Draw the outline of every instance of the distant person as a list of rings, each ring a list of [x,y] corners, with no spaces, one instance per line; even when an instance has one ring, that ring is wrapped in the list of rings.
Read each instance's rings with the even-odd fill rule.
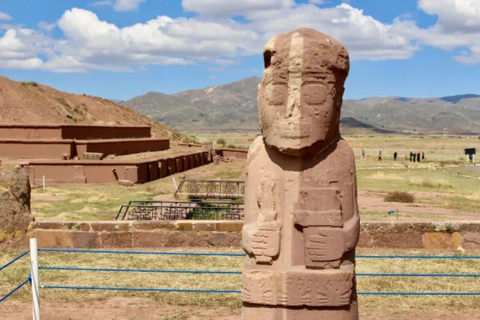
[[[422,153],[422,160],[426,159],[425,158],[425,155],[423,151]]]
[[[366,159],[365,156],[365,151],[366,150],[362,149],[361,154],[361,160],[365,160]]]
[[[394,152],[393,157],[394,157],[394,161],[397,161],[397,152]]]
[[[409,161],[412,162],[413,153],[414,152],[410,151],[410,156]]]
[[[421,155],[419,151],[417,154],[417,162],[420,162]]]
[[[413,162],[416,162],[416,154],[412,152],[412,156]]]
[[[382,151],[379,151],[378,160],[378,161],[382,161]]]

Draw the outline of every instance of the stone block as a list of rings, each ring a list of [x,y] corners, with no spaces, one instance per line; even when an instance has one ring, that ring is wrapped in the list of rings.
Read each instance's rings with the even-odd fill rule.
[[[217,231],[222,232],[240,232],[242,231],[243,223],[244,225],[243,221],[218,221],[217,224]]]
[[[99,244],[103,247],[124,248],[131,248],[133,245],[132,237],[132,233],[130,232],[101,232],[100,235],[101,243]]]
[[[153,230],[171,230],[175,229],[175,226],[173,221],[134,221],[132,224],[133,229],[136,230],[142,230],[146,231]]]
[[[250,303],[264,305],[271,305],[319,307],[339,307],[349,305],[352,298],[353,281],[354,275],[353,266],[345,266],[338,269],[332,269],[323,271],[306,269],[301,267],[293,267],[259,270],[245,269],[243,275],[243,284],[242,301]]]
[[[175,227],[177,230],[184,231],[192,231],[193,227],[192,224],[194,223],[187,221],[176,221],[175,223]]]
[[[73,233],[70,231],[45,230],[40,230],[36,229],[37,230],[33,230],[33,237],[37,238],[38,246],[40,248],[74,248],[73,241],[73,236],[72,238]]]
[[[216,222],[198,221],[192,221],[192,231],[216,231],[217,227],[217,223]]]
[[[99,248],[100,246],[100,242],[99,238],[98,233],[94,232],[73,232],[73,244],[74,248]]]
[[[123,180],[128,180],[134,183],[137,183],[139,179],[138,169],[139,168],[135,166],[125,167],[125,179]]]
[[[208,246],[208,234],[205,233],[203,234],[195,232],[188,232],[172,231],[167,234],[167,241],[165,245],[167,247],[180,247],[187,246],[197,247]]]
[[[242,237],[241,233],[219,232],[213,232],[215,233],[210,233],[206,236],[205,233],[200,233],[199,236],[200,237],[203,235],[208,237],[207,244],[207,245],[211,246],[228,247],[240,246],[241,244]]]
[[[400,233],[393,230],[388,230],[384,232],[366,231],[362,231],[360,234],[360,239],[358,245],[360,247],[367,247],[390,248],[396,248],[411,249],[422,248],[424,247],[422,234],[419,232],[414,232]]]
[[[102,160],[104,158],[104,154],[103,153],[89,152],[85,152],[83,155],[83,159],[88,160]]]
[[[91,222],[91,227],[93,231],[99,231],[99,232],[103,231],[112,232],[129,231],[130,229],[131,222],[125,221],[127,222]]]
[[[480,233],[465,233],[464,236],[464,244],[466,249],[480,249]]]
[[[52,221],[37,221],[32,223],[32,228],[35,229],[58,230],[68,230],[89,231],[90,229],[90,225],[89,223],[77,222],[72,222]]]
[[[168,232],[156,231],[152,232],[146,231],[137,231],[133,233],[133,247],[148,248],[154,248],[165,247],[168,240]]]
[[[130,186],[134,186],[135,183],[129,180],[125,180],[119,179],[121,180],[117,180],[117,183],[120,185],[130,187]]]
[[[424,242],[425,248],[430,249],[435,249],[456,248],[463,247],[461,234],[458,232],[449,233],[443,232],[428,232],[424,234]]]

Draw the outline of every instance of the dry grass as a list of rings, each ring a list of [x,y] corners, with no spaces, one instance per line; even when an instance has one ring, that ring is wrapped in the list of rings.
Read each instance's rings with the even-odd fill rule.
[[[156,288],[191,288],[237,290],[241,288],[241,275],[207,275],[107,272],[62,271],[40,270],[41,285],[98,286]],[[243,258],[237,257],[168,256],[148,255],[81,254],[71,253],[52,253],[40,252],[40,266],[65,266],[110,268],[179,269],[188,270],[242,270]],[[149,297],[161,304],[189,306],[199,306],[211,308],[224,307],[236,309],[241,307],[240,296],[236,294],[151,293],[107,291],[87,291],[43,289],[41,295],[43,301],[70,302],[83,302],[103,300],[113,297]],[[402,277],[358,277],[358,291],[463,291],[480,292],[480,282],[476,278]],[[357,259],[357,273],[478,273],[478,260],[386,259]],[[420,310],[450,307],[457,309],[480,308],[480,299],[475,297],[433,296],[360,296],[360,308],[397,308],[407,310]],[[28,256],[2,272],[2,280],[0,284],[0,292],[3,294],[25,279],[28,273]],[[389,250],[380,254],[457,254],[447,251],[438,252]],[[30,289],[21,289],[11,300],[30,301]],[[19,251],[4,251],[0,259],[1,265],[19,253]],[[204,249],[178,248],[171,251],[208,251]],[[240,252],[238,249],[224,248],[215,251]],[[358,254],[372,254],[371,250],[359,250]],[[472,251],[465,254],[480,254]]]
[[[415,202],[415,198],[412,194],[405,192],[397,191],[393,191],[395,192],[390,192],[384,197],[384,201],[387,202],[394,202],[411,203]]]

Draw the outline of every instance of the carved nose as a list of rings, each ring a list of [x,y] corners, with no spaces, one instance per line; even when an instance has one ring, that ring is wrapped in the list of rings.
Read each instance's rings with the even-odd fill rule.
[[[290,99],[287,103],[287,111],[285,117],[287,119],[293,122],[294,121],[301,119],[300,101],[300,99],[296,97],[292,99]]]

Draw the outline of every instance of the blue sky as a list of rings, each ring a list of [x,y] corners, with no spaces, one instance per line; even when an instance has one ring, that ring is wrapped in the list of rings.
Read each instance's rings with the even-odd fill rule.
[[[480,94],[480,0],[300,0],[121,0],[0,0],[0,74],[14,80],[39,82],[65,91],[125,100],[149,91],[172,93],[231,82],[250,76],[261,76],[263,60],[261,54],[264,44],[276,33],[302,27],[312,27],[329,34],[340,40],[349,50],[352,62],[345,95],[347,100],[375,96],[431,97],[470,93]]]

